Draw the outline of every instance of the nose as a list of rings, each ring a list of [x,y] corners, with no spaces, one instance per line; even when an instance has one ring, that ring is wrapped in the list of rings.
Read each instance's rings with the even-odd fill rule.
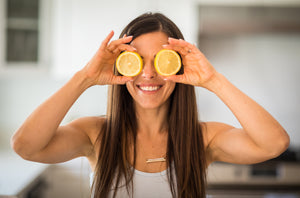
[[[143,68],[142,73],[142,77],[146,79],[151,79],[155,77],[156,77],[157,73],[154,66],[152,62],[145,62]]]

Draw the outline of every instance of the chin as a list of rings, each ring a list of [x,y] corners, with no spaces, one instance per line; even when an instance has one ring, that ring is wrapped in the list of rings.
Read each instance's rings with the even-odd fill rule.
[[[146,110],[156,109],[160,109],[159,108],[165,105],[157,103],[156,103],[152,101],[147,102],[143,101],[144,102],[136,102],[136,105],[140,106],[138,107]]]

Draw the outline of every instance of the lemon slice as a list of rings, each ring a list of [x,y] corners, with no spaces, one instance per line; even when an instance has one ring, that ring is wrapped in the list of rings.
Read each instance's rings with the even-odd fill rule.
[[[119,73],[125,76],[130,76],[130,77],[138,75],[142,70],[142,68],[143,62],[142,64],[142,59],[138,53],[126,51],[126,52],[121,53],[118,57],[116,61],[116,67]]]
[[[161,49],[157,54],[154,61],[154,65],[156,70],[160,75],[167,76],[176,74],[179,71],[181,67],[181,61],[180,57],[176,51],[167,49]]]

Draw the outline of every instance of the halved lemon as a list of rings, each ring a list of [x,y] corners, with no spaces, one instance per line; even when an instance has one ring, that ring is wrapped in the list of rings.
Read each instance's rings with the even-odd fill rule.
[[[116,60],[116,67],[119,73],[125,76],[130,76],[130,77],[138,75],[142,70],[143,63],[142,59],[139,54],[135,52],[126,51],[122,53],[121,53]]]
[[[154,65],[156,70],[160,75],[167,76],[176,74],[180,69],[181,67],[181,60],[179,55],[176,51],[167,49],[162,49],[157,53],[155,58],[154,61]]]

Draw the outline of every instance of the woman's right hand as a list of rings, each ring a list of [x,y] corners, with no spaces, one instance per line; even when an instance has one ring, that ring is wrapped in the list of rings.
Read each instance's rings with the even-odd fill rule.
[[[128,81],[132,80],[132,77],[120,76],[116,76],[113,71],[114,63],[121,51],[136,51],[136,49],[130,45],[126,44],[132,40],[132,36],[128,36],[124,35],[124,37],[120,39],[116,40],[110,42],[111,38],[113,37],[114,33],[112,30],[109,34],[101,44],[100,48],[98,49],[96,53],[93,57],[83,69],[83,70],[92,86],[94,85],[117,84],[124,84]]]

